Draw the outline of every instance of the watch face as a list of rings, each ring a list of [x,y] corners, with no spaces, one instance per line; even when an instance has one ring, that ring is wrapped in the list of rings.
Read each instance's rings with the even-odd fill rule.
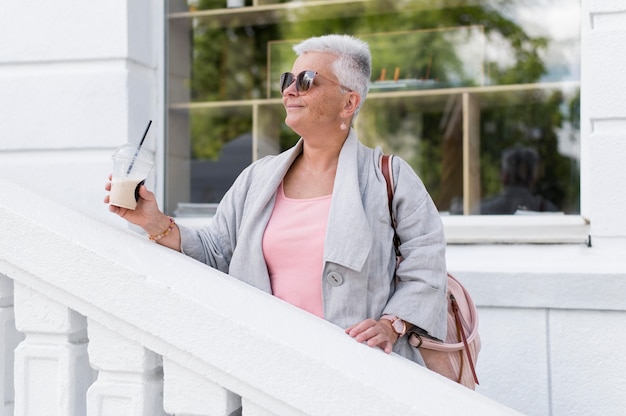
[[[397,319],[393,321],[392,325],[397,334],[403,335],[406,329],[406,326],[404,322],[400,319]]]

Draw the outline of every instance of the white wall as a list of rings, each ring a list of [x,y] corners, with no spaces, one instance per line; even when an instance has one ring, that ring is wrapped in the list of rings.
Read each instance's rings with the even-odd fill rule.
[[[7,1],[0,3],[0,175],[31,187],[50,197],[66,201],[80,210],[107,221],[115,221],[102,203],[106,178],[111,169],[111,155],[114,149],[131,138],[140,138],[149,119],[155,119],[147,144],[154,147],[161,138],[160,95],[157,64],[162,40],[162,2],[149,0],[89,2],[33,0],[26,3]]]
[[[587,247],[583,245],[563,245],[551,247],[540,245],[526,246],[504,245],[452,246],[448,248],[448,268],[463,281],[479,306],[480,330],[483,348],[478,361],[478,373],[481,384],[476,391],[529,415],[583,415],[592,414],[613,415],[622,414],[626,398],[614,392],[626,389],[626,362],[621,351],[626,338],[625,323],[626,276],[624,272],[623,247]]]
[[[626,75],[624,71],[626,64],[626,57],[623,52],[626,41],[626,3],[619,0],[583,0],[582,41],[582,84],[581,131],[583,142],[584,167],[585,179],[583,212],[591,218],[592,236],[626,238],[626,216],[623,215],[626,204],[626,194],[624,186],[626,182],[626,171],[622,166],[623,155],[626,155]]]
[[[582,104],[581,113],[582,213],[591,223],[592,248],[581,245],[455,245],[448,247],[448,267],[469,286],[480,309],[483,350],[479,358],[480,392],[529,415],[621,414],[626,405],[626,377],[626,359],[619,346],[626,344],[626,263],[623,259],[626,247],[626,171],[621,164],[626,152],[626,7],[624,0],[582,0]],[[29,2],[0,2],[0,176],[11,178],[50,197],[70,202],[78,209],[106,222],[119,222],[102,204],[104,182],[110,169],[110,156],[116,146],[141,135],[149,118],[154,120],[149,141],[159,152],[163,139],[161,43],[163,38],[163,4],[159,0],[87,2],[34,0]],[[155,178],[157,190],[163,191]]]

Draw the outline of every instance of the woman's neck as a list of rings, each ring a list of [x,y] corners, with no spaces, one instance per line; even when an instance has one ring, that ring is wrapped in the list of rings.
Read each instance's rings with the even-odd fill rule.
[[[329,135],[322,137],[318,136],[313,138],[303,136],[303,147],[302,152],[298,158],[303,165],[312,170],[321,171],[325,171],[331,168],[336,168],[338,158],[342,148],[348,135],[347,133],[342,131],[340,135],[333,136]]]

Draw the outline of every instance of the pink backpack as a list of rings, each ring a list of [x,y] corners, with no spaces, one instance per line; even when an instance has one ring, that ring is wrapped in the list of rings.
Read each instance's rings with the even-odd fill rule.
[[[478,383],[475,366],[481,346],[478,330],[478,316],[476,308],[470,295],[460,282],[448,273],[447,291],[448,311],[447,334],[444,342],[421,335],[414,332],[409,334],[409,343],[420,351],[427,368],[463,385],[473,390]],[[382,172],[387,182],[388,200],[389,211],[394,229],[394,244],[399,257],[398,264],[401,260],[398,250],[399,238],[395,232],[396,222],[392,207],[393,194],[394,190],[392,166],[392,155],[383,155],[380,162]]]

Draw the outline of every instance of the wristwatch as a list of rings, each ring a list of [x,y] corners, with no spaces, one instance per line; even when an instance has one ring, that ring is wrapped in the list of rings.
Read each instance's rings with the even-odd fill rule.
[[[398,334],[398,338],[402,337],[407,331],[407,327],[406,322],[399,318],[399,317],[392,315],[383,315],[380,319],[385,319],[390,321],[393,329]]]

